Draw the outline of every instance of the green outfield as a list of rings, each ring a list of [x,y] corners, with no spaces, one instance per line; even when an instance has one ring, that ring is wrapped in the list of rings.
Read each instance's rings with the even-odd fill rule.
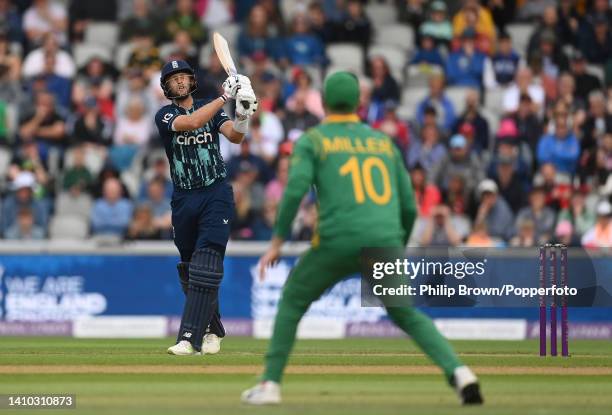
[[[221,354],[214,356],[179,357],[166,355],[165,349],[173,339],[131,340],[100,340],[33,337],[23,338],[5,337],[0,339],[0,393],[76,394],[77,410],[53,410],[52,414],[167,414],[192,413],[222,415],[237,414],[351,414],[448,414],[452,413],[509,414],[609,414],[612,407],[612,343],[608,341],[574,341],[570,343],[572,358],[539,358],[537,342],[457,341],[453,343],[464,360],[481,377],[485,406],[477,408],[460,408],[456,397],[437,370],[410,342],[404,339],[357,339],[298,342],[284,386],[284,403],[279,407],[254,408],[239,404],[239,392],[255,383],[267,342],[244,338],[229,338],[224,341]],[[29,410],[0,410],[0,414],[26,414]]]

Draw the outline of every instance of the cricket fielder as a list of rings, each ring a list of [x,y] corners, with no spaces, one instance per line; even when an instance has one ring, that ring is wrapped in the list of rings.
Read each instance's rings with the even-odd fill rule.
[[[324,83],[323,100],[328,115],[322,124],[307,131],[297,140],[291,160],[289,179],[280,205],[271,245],[260,261],[260,271],[262,279],[265,268],[276,263],[279,259],[281,245],[290,233],[290,227],[303,196],[313,184],[317,192],[319,216],[318,228],[312,241],[312,246],[300,260],[290,274],[282,292],[275,321],[273,333],[265,359],[265,369],[260,383],[242,393],[242,402],[257,405],[281,403],[280,384],[285,366],[295,340],[297,325],[311,304],[326,290],[344,278],[360,271],[360,251],[362,247],[404,247],[410,235],[416,216],[415,200],[410,181],[401,157],[390,138],[360,122],[355,112],[359,101],[359,85],[355,76],[347,72],[337,72],[328,77]],[[428,317],[412,307],[389,307],[387,311],[391,319],[418,344],[423,351],[442,369],[447,380],[456,390],[463,404],[482,404],[477,378],[468,367],[462,364],[447,341],[438,331]]]
[[[172,103],[163,107],[157,112],[155,119],[170,165],[174,189],[171,202],[174,241],[180,253],[181,261],[177,266],[182,288],[186,296],[186,300],[176,345],[169,348],[167,353],[176,355],[213,354],[219,352],[221,339],[225,334],[218,310],[218,291],[223,275],[223,262],[234,210],[233,190],[226,179],[226,171],[219,147],[219,131],[233,143],[240,143],[248,130],[249,119],[257,109],[257,100],[247,77],[237,75],[228,77],[223,84],[224,95],[209,102],[193,99],[192,94],[197,87],[193,69],[184,61],[174,60],[165,64],[161,73],[161,86],[165,95]],[[222,108],[229,98],[238,99],[236,107],[236,119],[231,121]],[[210,332],[203,333],[208,326]]]

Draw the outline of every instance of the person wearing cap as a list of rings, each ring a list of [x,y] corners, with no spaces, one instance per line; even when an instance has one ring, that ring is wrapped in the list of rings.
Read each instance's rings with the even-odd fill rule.
[[[4,200],[2,208],[2,221],[0,229],[4,235],[10,227],[18,222],[18,218],[20,210],[27,209],[32,215],[34,220],[32,224],[46,231],[49,217],[49,206],[46,200],[37,198],[34,195],[37,184],[36,179],[34,174],[28,171],[21,171],[15,177],[10,185],[12,191]]]
[[[474,224],[485,223],[488,233],[492,237],[505,241],[509,241],[514,234],[514,216],[506,201],[499,194],[499,190],[497,185],[492,179],[485,179],[478,184],[476,191],[477,199],[479,202],[474,219]]]
[[[421,36],[425,36],[429,37],[434,41],[436,46],[449,46],[453,36],[453,29],[447,14],[447,7],[445,2],[441,0],[433,0],[430,5],[428,19],[421,25],[419,29]]]
[[[449,152],[434,165],[430,172],[430,181],[436,184],[442,191],[448,190],[449,178],[456,174],[463,176],[467,188],[470,192],[474,190],[479,182],[484,179],[484,169],[477,155],[470,151],[469,144],[466,138],[460,134],[454,134],[449,141]]]
[[[546,192],[544,187],[540,185],[535,185],[529,193],[529,204],[521,209],[517,215],[516,221],[517,227],[522,220],[529,219],[535,224],[535,228],[536,244],[544,243],[550,240],[553,235],[555,223],[555,212],[550,208],[546,206]]]
[[[596,207],[597,220],[594,226],[585,233],[581,240],[582,246],[589,248],[608,248],[612,247],[612,205],[609,200],[605,199],[599,202]]]
[[[498,38],[497,48],[491,57],[487,59],[485,63],[484,82],[485,87],[490,88],[505,87],[512,83],[521,62],[521,57],[513,48],[511,36],[507,32],[502,32]]]
[[[178,249],[180,258],[177,268],[182,289],[186,299],[176,344],[167,350],[168,354],[179,355],[213,354],[219,352],[221,339],[225,334],[218,310],[218,292],[223,276],[223,262],[234,213],[234,200],[232,188],[227,178],[227,171],[220,149],[220,133],[235,145],[241,143],[249,129],[249,121],[258,108],[258,102],[248,78],[242,75],[230,75],[222,85],[224,93],[215,99],[207,101],[192,98],[197,86],[194,69],[186,61],[170,60],[163,66],[160,79],[160,86],[165,96],[171,103],[160,108],[155,115],[155,123],[169,162],[174,189],[171,201],[174,242]],[[223,109],[229,98],[236,101],[235,119],[231,121]],[[206,333],[207,326],[211,331]]]
[[[467,27],[461,35],[461,40],[459,49],[452,52],[448,57],[445,69],[449,85],[458,86],[464,86],[477,88],[481,87],[483,80],[484,66],[486,55],[479,51],[476,47],[476,33],[474,29]]]
[[[601,82],[597,76],[590,74],[587,70],[587,61],[584,55],[580,49],[574,49],[570,57],[570,71],[575,81],[576,86],[575,93],[576,97],[585,102],[592,91],[599,90],[602,88]]]
[[[265,369],[260,383],[242,393],[242,402],[255,405],[276,404],[281,402],[280,384],[295,338],[298,324],[310,305],[325,291],[347,276],[359,271],[361,247],[404,247],[411,233],[417,212],[413,190],[402,157],[390,138],[361,122],[356,113],[360,100],[359,83],[355,74],[341,71],[330,74],[324,81],[323,100],[328,115],[321,125],[309,130],[296,141],[291,159],[288,182],[279,207],[271,244],[259,262],[259,278],[266,278],[266,268],[278,263],[283,243],[290,235],[292,224],[303,197],[314,184],[317,195],[319,218],[311,246],[294,268],[283,289],[276,316],[272,336],[265,359]],[[457,357],[449,344],[425,315],[411,307],[389,307],[387,311],[394,322],[418,344],[443,371],[447,379],[455,388],[464,404],[482,404],[477,378]]]

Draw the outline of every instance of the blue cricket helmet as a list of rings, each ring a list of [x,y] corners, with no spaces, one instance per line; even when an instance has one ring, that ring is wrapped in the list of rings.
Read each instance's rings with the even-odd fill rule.
[[[165,96],[169,99],[173,99],[182,98],[193,93],[197,88],[197,83],[194,70],[188,63],[182,60],[170,60],[162,68],[161,73],[160,84]],[[192,79],[191,86],[188,93],[181,95],[173,96],[167,85],[168,78],[175,73],[186,73],[190,75]]]

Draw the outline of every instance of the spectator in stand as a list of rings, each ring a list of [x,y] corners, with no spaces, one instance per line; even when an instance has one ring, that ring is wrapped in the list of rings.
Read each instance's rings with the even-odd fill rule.
[[[560,37],[559,40],[563,45],[576,45],[578,41],[579,29],[582,23],[582,18],[576,7],[575,1],[571,0],[560,0],[557,10],[558,20],[558,33]]]
[[[602,88],[599,78],[587,72],[587,61],[583,54],[580,50],[574,50],[571,56],[570,67],[572,76],[573,76],[576,85],[575,94],[576,98],[585,103],[591,92]]]
[[[227,75],[218,58],[215,51],[211,47],[209,58],[208,65],[196,71],[196,78],[198,86],[197,90],[193,93],[194,99],[213,99],[221,95],[223,92],[220,86],[227,77]],[[253,88],[257,90],[256,84],[253,84]],[[251,80],[254,81],[253,76],[251,76]]]
[[[265,9],[260,5],[255,5],[251,10],[249,14],[248,20],[242,29],[239,35],[237,45],[240,58],[243,64],[248,65],[255,55],[259,53],[274,59],[277,57],[274,51],[273,41],[269,33],[269,24],[267,15]]]
[[[49,33],[54,34],[57,38],[60,44],[64,45],[67,41],[66,31],[68,26],[67,14],[65,5],[53,1],[45,0],[33,0],[32,4],[25,12],[23,18],[23,27],[30,45],[39,45],[43,43],[45,35]]]
[[[299,90],[292,97],[292,109],[287,111],[283,120],[283,128],[287,135],[294,130],[301,132],[303,132],[313,127],[319,123],[319,118],[309,111],[306,107],[306,103],[307,97],[305,91]]]
[[[63,148],[66,143],[65,122],[63,118],[58,112],[56,106],[54,97],[50,94],[45,92],[40,92],[36,97],[34,111],[25,117],[20,126],[19,133],[22,140],[27,141],[35,141],[39,148],[39,152],[42,160],[46,164],[50,149],[55,149],[62,152]]]
[[[333,41],[336,34],[334,28],[334,24],[326,15],[320,3],[316,2],[311,2],[308,6],[308,18],[311,26],[311,30],[319,39],[319,41],[325,45]]]
[[[65,171],[63,179],[63,189],[68,191],[76,187],[83,190],[87,190],[93,183],[93,177],[86,166],[85,161],[86,154],[85,150],[85,146],[78,146],[73,148],[72,155],[72,166],[68,167]]]
[[[6,33],[0,32],[0,68],[2,77],[14,82],[20,80],[21,72],[21,58],[11,50],[10,39]],[[10,99],[15,101],[15,95],[9,95]],[[3,2],[0,0],[0,6]]]
[[[235,180],[240,170],[240,167],[244,161],[248,161],[250,164],[254,165],[258,172],[259,172],[258,179],[263,185],[270,181],[271,174],[268,166],[264,159],[251,152],[251,145],[249,140],[245,139],[240,145],[240,153],[229,160],[226,166],[229,179],[233,181]]]
[[[450,138],[450,152],[441,159],[433,168],[430,172],[431,182],[436,184],[443,191],[448,189],[449,182],[449,178],[455,174],[463,176],[466,186],[469,191],[473,190],[476,186],[484,177],[484,172],[478,157],[470,151],[467,141],[464,136],[457,134]]]
[[[88,97],[84,102],[84,113],[77,118],[72,131],[71,138],[71,143],[85,143],[107,147],[111,144],[111,138],[112,126],[107,120],[102,117],[99,111],[95,97]]]
[[[545,101],[545,94],[542,86],[533,81],[533,72],[527,67],[521,67],[516,74],[515,82],[508,87],[503,97],[503,111],[506,113],[513,113],[518,110],[520,98],[524,93],[530,97],[532,104],[532,112],[535,114],[539,113],[543,108]]]
[[[172,46],[173,46],[171,51],[166,60],[184,60],[193,68],[199,69],[199,51],[192,39],[188,31],[184,30],[178,30],[173,37]]]
[[[553,210],[546,206],[546,193],[544,188],[540,186],[534,186],[529,194],[529,205],[523,208],[518,212],[516,221],[517,225],[522,221],[529,220],[535,224],[535,233],[536,243],[539,244],[549,242],[552,238],[555,225],[555,214]]]
[[[425,169],[419,162],[411,168],[410,173],[419,217],[429,217],[436,206],[440,204],[441,200],[441,194],[435,185],[428,183]]]
[[[462,238],[453,220],[451,212],[448,206],[442,204],[433,208],[430,217],[426,219],[425,227],[421,236],[419,243],[422,246],[429,246],[433,247],[437,246],[442,247],[456,246],[460,244],[462,240]]]
[[[534,110],[533,102],[531,98],[528,94],[522,94],[520,97],[518,108],[516,112],[511,119],[514,120],[518,133],[518,139],[521,143],[525,143],[529,149],[533,160],[535,163],[535,156],[537,149],[537,143],[542,135],[543,129],[542,123]],[[535,167],[532,164],[531,168]]]
[[[574,234],[579,238],[580,238],[590,229],[595,225],[596,217],[595,212],[588,208],[585,203],[585,195],[581,190],[577,190],[572,193],[572,195],[569,208],[564,209],[559,213],[557,225],[558,226],[563,222],[567,222],[572,226]]]
[[[368,48],[372,39],[372,26],[370,21],[364,11],[363,5],[360,0],[347,0],[345,12],[337,28],[337,41],[344,42],[355,43],[362,47],[365,51]]]
[[[512,212],[506,201],[499,195],[499,191],[495,182],[490,179],[485,179],[478,184],[477,191],[477,195],[479,202],[474,221],[475,224],[485,223],[489,236],[494,238],[498,238],[504,241],[509,241],[514,234],[514,217]]]
[[[71,83],[70,79],[55,74],[54,69],[56,65],[56,55],[52,53],[46,53],[44,59],[44,65],[42,73],[37,76],[31,81],[30,90],[34,91],[39,90],[46,90],[54,96],[55,100],[59,107],[65,110],[69,109],[71,102]]]
[[[126,235],[126,240],[161,240],[161,235],[160,230],[155,226],[152,209],[147,203],[142,203],[135,208],[133,216],[128,228]]]
[[[517,221],[517,235],[513,237],[510,241],[510,246],[515,247],[529,248],[537,246],[538,241],[535,232],[535,224],[530,218],[524,218]]]
[[[453,36],[453,29],[447,15],[447,7],[445,2],[441,0],[435,0],[431,2],[428,19],[421,25],[419,29],[421,36],[426,36],[431,38],[437,47],[443,46],[447,47],[449,46]]]
[[[415,31],[424,23],[426,16],[426,0],[399,0],[395,2],[400,22],[409,24]]]
[[[538,144],[537,151],[537,158],[539,164],[550,162],[555,165],[558,171],[572,175],[575,171],[580,153],[580,145],[577,138],[569,128],[569,114],[565,111],[556,110],[554,116],[554,133],[543,135]]]
[[[8,41],[13,42],[23,43],[25,39],[22,27],[22,21],[20,13],[14,5],[13,5],[11,0],[0,0],[0,22],[0,31],[7,37]]]
[[[265,199],[274,201],[276,204],[280,203],[285,188],[287,184],[290,160],[289,156],[282,156],[278,161],[276,171],[276,177],[267,184],[265,188]]]
[[[427,73],[431,73],[435,67],[443,68],[445,65],[444,59],[439,49],[436,45],[433,37],[428,33],[421,30],[421,34],[419,43],[419,47],[410,62],[410,65],[419,65],[420,72]]]
[[[245,159],[240,163],[238,171],[232,184],[234,190],[235,208],[235,216],[231,223],[232,231],[231,231],[233,239],[252,239],[253,235],[253,226],[257,217],[263,206],[264,198],[264,190],[260,183],[256,183],[258,172],[257,167]]]
[[[429,79],[429,95],[420,102],[417,108],[416,119],[419,126],[423,126],[424,122],[425,110],[428,108],[434,108],[436,113],[438,124],[442,129],[444,135],[451,131],[456,121],[455,109],[452,102],[444,93],[444,87],[445,79],[443,74],[439,73],[434,73]]]
[[[465,218],[474,209],[471,191],[466,186],[466,181],[464,176],[455,172],[448,178],[448,187],[442,194],[442,198],[443,202],[450,207],[451,211],[454,215],[459,215]]]
[[[69,9],[70,26],[69,31],[71,41],[83,41],[86,28],[90,22],[115,22],[117,18],[118,10],[117,0],[107,0],[98,2],[80,1],[75,1],[71,2]]]
[[[7,181],[14,181],[21,172],[29,172],[34,174],[37,186],[36,191],[36,196],[39,197],[43,196],[47,187],[52,184],[51,179],[41,159],[38,147],[36,143],[32,141],[22,141],[20,145],[14,152],[7,174]]]
[[[267,199],[264,202],[262,215],[255,219],[252,227],[253,233],[252,239],[258,241],[269,241],[273,234],[273,229],[277,213],[278,201]]]
[[[193,0],[177,0],[175,9],[171,15],[165,21],[165,27],[164,39],[168,41],[173,39],[177,32],[182,30],[187,31],[195,43],[200,44],[204,44],[207,39],[207,32],[200,22],[199,18],[196,13],[194,7]]]
[[[113,145],[109,154],[111,162],[121,171],[129,168],[136,153],[147,145],[151,135],[151,126],[150,119],[146,116],[144,104],[138,97],[133,97],[128,103],[125,114],[119,116],[114,134]]]
[[[517,173],[514,166],[516,161],[508,157],[500,157],[497,161],[493,175],[492,175],[499,189],[500,194],[508,204],[514,214],[518,213],[519,209],[525,205],[526,200],[525,196],[526,192],[526,186]]]
[[[410,144],[407,156],[407,163],[410,169],[419,164],[428,172],[432,170],[441,160],[445,158],[447,154],[446,147],[440,142],[439,131],[437,125],[425,125],[421,130],[420,136],[417,140],[413,140]]]
[[[597,161],[597,154],[601,144],[605,135],[612,132],[612,116],[606,110],[606,104],[604,95],[599,91],[593,91],[589,96],[589,111],[586,119],[582,125],[581,131],[582,135],[580,141],[581,153],[579,165],[579,171],[581,178],[586,179],[587,176],[591,176],[595,173]]]
[[[321,94],[319,90],[313,87],[312,77],[304,70],[299,69],[294,71],[292,79],[293,79],[293,84],[290,92],[287,96],[286,104],[286,108],[290,110],[295,110],[295,100],[293,96],[297,92],[301,91],[305,99],[305,105],[307,110],[319,118],[323,118],[325,115],[322,102]]]
[[[400,150],[402,154],[406,154],[408,150],[410,142],[408,125],[399,118],[396,111],[397,109],[397,102],[391,100],[384,103],[384,113],[383,118],[373,123],[371,127],[380,130],[388,136],[391,137]]]
[[[138,200],[143,201],[146,199],[148,191],[148,184],[153,181],[158,181],[164,183],[164,198],[170,200],[173,192],[173,185],[170,179],[170,172],[169,163],[166,156],[159,155],[152,160],[148,169],[144,172],[140,190],[138,193]]]
[[[552,4],[548,4],[544,9],[542,13],[538,14],[538,17],[541,16],[541,21],[535,28],[529,40],[527,52],[527,61],[532,63],[533,56],[538,52],[541,42],[540,38],[544,32],[552,32],[556,38],[560,38],[561,34],[559,33],[558,18],[556,6]]]
[[[163,178],[158,177],[153,179],[148,183],[147,190],[147,197],[145,200],[145,204],[150,209],[152,218],[151,222],[158,235],[162,238],[169,239],[172,237],[172,224],[170,204],[170,200],[165,193],[165,182]]]
[[[45,233],[43,228],[35,224],[33,215],[31,209],[27,208],[19,208],[17,215],[17,222],[11,225],[7,230],[4,237],[10,240],[41,240],[45,238]]]
[[[488,248],[495,247],[504,244],[497,238],[493,238],[491,234],[489,233],[487,223],[485,222],[478,222],[473,225],[472,231],[466,240],[465,245],[469,247]]]
[[[476,34],[473,29],[467,28],[461,35],[461,47],[450,54],[446,63],[446,72],[449,85],[460,86],[467,86],[476,88],[480,88],[483,82],[484,64],[486,57],[484,54],[476,49],[475,40]]]
[[[384,57],[380,56],[374,56],[370,58],[369,65],[369,74],[373,82],[373,86],[371,98],[374,103],[381,105],[390,100],[392,101],[399,102],[401,89],[391,72],[388,64]]]
[[[92,235],[115,235],[120,237],[124,236],[131,221],[133,210],[132,202],[123,195],[122,186],[120,182],[114,178],[109,178],[104,181],[102,198],[96,200],[92,209],[91,218]]]
[[[589,62],[593,64],[605,64],[612,56],[612,34],[609,29],[609,22],[607,18],[598,14],[593,20],[593,25],[589,29],[583,38],[581,48]]]
[[[575,81],[573,76],[569,73],[565,72],[560,75],[557,84],[557,101],[563,103],[569,109],[571,114],[573,114],[575,120],[580,119],[584,117],[585,102],[576,98],[575,91]],[[577,127],[578,122],[572,123]]]
[[[276,0],[258,0],[257,3],[262,6],[267,16],[271,26],[272,34],[280,38],[286,36],[286,25],[284,21],[283,14],[281,7],[281,3]]]
[[[484,118],[480,112],[481,108],[479,91],[475,89],[469,89],[465,95],[465,100],[466,106],[464,111],[455,123],[454,132],[465,135],[466,132],[473,134],[472,150],[475,150],[479,155],[483,151],[489,148],[489,122]],[[469,130],[470,126],[473,131],[461,131],[461,128],[465,128]]]
[[[272,164],[278,153],[278,149],[279,143],[284,139],[284,133],[281,121],[275,113],[259,110],[251,119],[250,129],[247,136],[250,142],[250,151],[254,154],[265,160],[268,165]]]
[[[76,71],[76,66],[70,54],[63,50],[59,49],[59,44],[56,36],[52,33],[47,33],[42,39],[41,47],[33,50],[25,57],[22,68],[23,76],[29,78],[39,75],[43,72],[45,64],[45,54],[56,54],[56,60],[54,73],[65,78],[72,78]]]
[[[291,27],[293,32],[285,41],[285,53],[289,64],[293,65],[322,67],[326,62],[324,45],[316,35],[312,31],[308,20],[305,14],[296,14],[293,19],[293,23]]]
[[[149,6],[149,0],[133,0],[131,16],[121,22],[120,27],[120,34],[119,38],[121,42],[128,42],[134,37],[145,35],[153,37],[156,41],[160,40],[162,36],[161,29],[162,26],[155,13],[152,12]]]
[[[463,5],[459,12],[454,15],[453,22],[453,32],[455,37],[463,35],[466,29],[470,20],[470,15],[475,13],[476,17],[474,30],[481,34],[494,41],[496,34],[496,30],[490,11],[486,8],[481,6],[477,0],[463,0]]]
[[[608,132],[603,137],[597,150],[595,164],[595,173],[598,184],[602,186],[608,182],[612,176],[612,132]]]
[[[541,68],[540,76],[542,83],[546,90],[548,96],[553,98],[557,95],[555,89],[556,81],[562,72],[568,70],[569,64],[567,58],[557,43],[557,38],[555,34],[552,30],[544,30],[540,36],[540,42],[538,51],[533,54],[532,59],[537,60]]]
[[[141,35],[143,36],[134,37],[132,41],[134,48],[128,60],[126,69],[129,71],[133,70],[142,72],[147,80],[149,79],[161,69],[162,61],[159,54],[159,50],[154,43],[154,39],[150,36],[146,35]]]
[[[508,33],[501,33],[498,39],[498,47],[494,54],[485,61],[484,84],[486,88],[506,87],[510,85],[513,81],[519,68],[521,61],[520,55],[514,50],[511,37]]]
[[[18,221],[19,210],[28,209],[34,217],[34,224],[44,230],[47,228],[49,213],[49,207],[46,199],[36,198],[35,194],[37,185],[36,179],[33,173],[26,171],[18,173],[11,184],[12,192],[4,200],[2,212],[2,233],[6,235],[6,231]]]
[[[608,200],[602,200],[597,205],[596,209],[597,219],[595,225],[584,234],[581,241],[583,246],[587,248],[610,248],[612,245],[612,206]]]
[[[470,7],[464,11],[465,21],[465,27],[462,33],[468,31],[472,31],[475,33],[474,37],[474,41],[476,49],[486,55],[489,55],[495,44],[495,31],[492,35],[485,33],[479,31],[477,26],[478,20],[478,12],[476,8]],[[458,35],[453,41],[451,46],[454,51],[461,47],[461,41]]]
[[[134,68],[127,71],[125,78],[124,87],[117,91],[116,97],[114,101],[114,113],[118,116],[126,113],[129,102],[135,98],[139,98],[145,106],[145,112],[148,114],[147,117],[151,118],[156,109],[154,96],[148,87],[145,73],[140,69]]]

